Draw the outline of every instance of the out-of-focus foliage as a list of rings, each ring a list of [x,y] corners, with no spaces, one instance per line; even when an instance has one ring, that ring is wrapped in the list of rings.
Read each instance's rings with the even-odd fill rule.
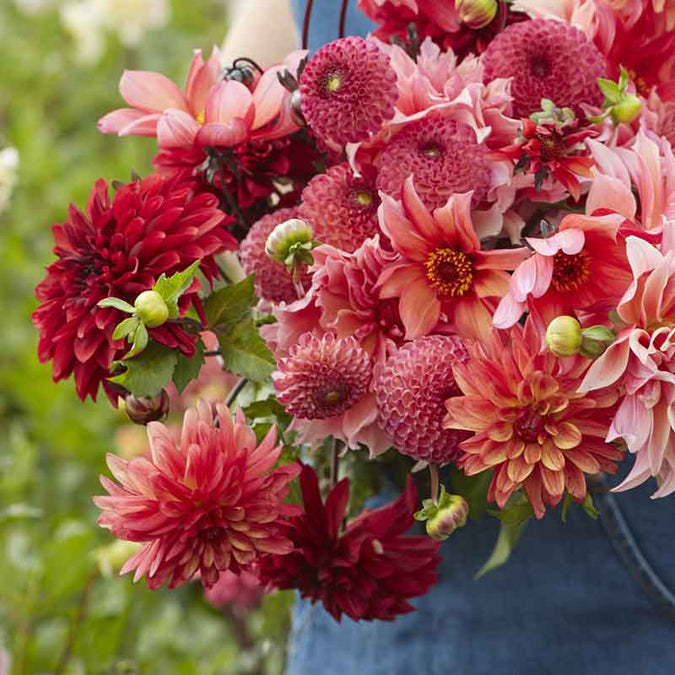
[[[123,105],[116,88],[123,68],[157,69],[182,82],[194,48],[220,43],[226,29],[223,0],[173,0],[168,26],[149,32],[134,50],[122,46],[117,35],[107,35],[100,60],[85,65],[78,56],[78,48],[59,21],[59,2],[0,1],[0,148],[11,144],[20,152],[19,182],[8,211],[0,216],[0,569],[0,647],[11,654],[11,673],[171,673],[207,675],[211,673],[279,673],[283,666],[283,646],[287,629],[289,596],[281,594],[266,598],[263,608],[242,619],[225,616],[205,603],[197,584],[172,592],[151,592],[128,577],[101,576],[93,551],[112,543],[112,536],[96,527],[91,495],[101,492],[97,476],[105,471],[104,454],[114,448],[115,431],[124,420],[103,400],[96,405],[77,401],[72,381],[53,385],[49,368],[36,362],[36,336],[29,319],[36,304],[32,292],[52,254],[51,224],[64,219],[69,201],[83,205],[96,177],[127,179],[132,168],[142,175],[149,173],[154,140],[103,136],[96,131],[95,122],[103,113]],[[39,8],[26,13],[26,5]]]

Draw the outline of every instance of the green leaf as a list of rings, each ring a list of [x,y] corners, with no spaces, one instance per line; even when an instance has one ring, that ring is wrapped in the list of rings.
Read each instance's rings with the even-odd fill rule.
[[[610,328],[602,325],[596,325],[583,329],[582,333],[585,338],[594,340],[611,342],[615,340],[616,336]]]
[[[490,557],[483,567],[475,574],[474,579],[478,580],[486,574],[501,566],[507,561],[524,531],[529,519],[513,524],[502,521],[497,541]]]
[[[451,492],[460,495],[466,499],[469,505],[469,515],[472,520],[480,519],[487,511],[487,494],[491,480],[493,475],[491,471],[485,471],[473,476],[468,476],[460,469],[453,465],[450,478]]]
[[[231,331],[236,325],[250,318],[251,310],[257,302],[254,287],[254,276],[250,275],[240,282],[227,285],[206,298],[204,305],[208,326],[224,332]]]
[[[114,340],[125,338],[135,332],[139,324],[139,319],[136,317],[129,317],[118,324],[113,333],[112,338]]]
[[[239,324],[230,332],[218,335],[225,368],[229,371],[256,382],[267,382],[275,368],[275,360],[267,346],[256,329],[254,321],[250,319]]]
[[[490,514],[500,519],[502,523],[510,525],[516,525],[524,522],[533,516],[534,513],[531,505],[525,495],[520,495],[512,504],[508,504],[503,510],[490,510]]]
[[[180,353],[177,356],[177,363],[173,375],[173,381],[180,395],[181,395],[189,383],[197,378],[201,368],[205,364],[204,349],[204,344],[200,338],[197,342],[195,354],[191,359]]]
[[[124,372],[108,379],[113,382],[122,386],[137,397],[144,396],[156,396],[170,381],[177,363],[177,352],[152,341],[143,352],[134,358],[118,363],[126,368]]]
[[[97,306],[103,308],[112,307],[126,313],[133,314],[136,312],[135,308],[130,304],[121,299],[113,297],[109,297],[104,299],[103,299],[97,303]]]
[[[581,503],[582,507],[589,517],[595,520],[597,520],[600,514],[598,510],[595,506],[592,498],[590,493],[587,493],[584,499]]]
[[[169,310],[169,318],[176,318],[178,315],[178,299],[190,286],[201,261],[196,260],[187,268],[181,272],[176,273],[167,278],[165,274],[161,275],[153,287],[152,290],[160,294],[166,303]]]
[[[613,104],[618,102],[621,96],[620,86],[615,82],[611,80],[603,78],[598,78],[597,82],[600,89],[608,101]]]
[[[561,513],[561,519],[564,525],[566,524],[567,514],[569,507],[573,500],[571,496],[568,492],[565,492],[564,497]]]
[[[124,360],[131,359],[144,351],[148,344],[149,338],[148,331],[145,325],[139,322],[134,334],[131,348],[123,357]]]
[[[255,419],[269,417],[273,417],[278,420],[291,420],[291,416],[286,413],[283,405],[273,396],[265,400],[253,402],[244,408],[244,413],[251,419]]]

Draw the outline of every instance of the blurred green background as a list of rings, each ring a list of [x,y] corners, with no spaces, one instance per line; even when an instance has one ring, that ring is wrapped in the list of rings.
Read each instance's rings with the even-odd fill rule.
[[[94,124],[102,114],[123,104],[116,89],[123,68],[158,69],[182,84],[195,46],[206,50],[221,42],[225,32],[225,1],[219,0],[82,0],[70,5],[56,0],[0,0],[0,148],[15,146],[20,157],[16,187],[8,208],[0,216],[0,553],[0,673],[171,673],[208,675],[212,673],[281,673],[290,599],[282,593],[266,598],[261,609],[242,617],[206,604],[196,583],[173,592],[152,592],[128,578],[102,574],[94,552],[112,543],[109,533],[98,528],[90,495],[99,493],[98,475],[105,471],[104,452],[116,449],[115,438],[125,421],[103,400],[98,404],[80,404],[71,381],[53,385],[49,366],[36,362],[37,338],[29,319],[36,305],[32,291],[52,257],[51,223],[63,221],[70,200],[82,205],[96,177],[127,179],[132,168],[143,176],[150,172],[154,140],[139,138],[120,139],[99,134]]]

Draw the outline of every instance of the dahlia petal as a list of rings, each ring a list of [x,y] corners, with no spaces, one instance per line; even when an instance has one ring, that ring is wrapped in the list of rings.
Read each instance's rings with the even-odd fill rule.
[[[553,256],[560,251],[568,255],[576,255],[583,249],[585,242],[585,235],[583,231],[578,229],[569,229],[561,231],[550,237],[545,239],[535,238],[526,238],[527,243],[539,254],[545,256]]]
[[[284,69],[280,67],[274,67],[265,71],[256,85],[253,97],[253,102],[255,106],[255,116],[251,125],[254,130],[263,127],[271,122],[274,118],[278,116],[284,102],[288,95],[288,93],[283,86],[279,83],[278,74]]]
[[[404,214],[400,204],[384,193],[379,193],[382,201],[378,215],[382,229],[392,242],[394,248],[406,257],[413,261],[424,261],[433,248],[421,235],[417,233],[413,225]]]
[[[524,247],[523,248],[486,251],[476,253],[474,257],[474,267],[478,270],[488,269],[499,270],[514,270],[530,256],[530,252]]]
[[[557,425],[557,434],[553,436],[553,442],[559,449],[566,450],[576,447],[582,442],[582,436],[578,428],[571,422],[564,421]]]
[[[207,123],[200,128],[196,136],[195,141],[196,145],[203,147],[231,147],[239,144],[245,141],[247,137],[249,128],[245,120],[238,118],[234,118],[226,124],[220,123]]]
[[[639,279],[644,273],[655,269],[660,266],[663,260],[663,256],[656,248],[646,241],[638,237],[631,236],[626,239],[626,255],[632,271],[634,279]]]
[[[466,252],[480,251],[480,244],[470,217],[471,193],[453,194],[446,205],[434,211],[434,220],[440,229],[445,242],[451,247]]]
[[[539,469],[543,486],[547,493],[554,499],[561,497],[565,488],[565,484],[564,473],[561,471],[555,471],[549,470],[545,465],[539,465]]]
[[[403,289],[400,299],[399,308],[401,319],[406,331],[406,339],[411,340],[429,334],[440,320],[441,304],[434,291],[430,288],[426,279],[418,279]]]
[[[526,303],[515,300],[511,293],[508,293],[501,298],[493,317],[493,324],[495,328],[502,329],[508,329],[519,321],[526,308]]]
[[[204,113],[208,94],[212,87],[219,79],[222,71],[220,51],[215,45],[208,60],[204,63],[201,49],[194,50],[194,54],[186,82],[185,90],[191,113],[195,116]]]
[[[227,126],[235,119],[243,120],[249,127],[253,119],[254,110],[253,97],[248,87],[241,83],[234,80],[224,80],[213,85],[209,92],[205,106],[205,122],[222,124]]]
[[[409,217],[422,238],[429,242],[434,246],[440,246],[443,242],[442,234],[437,227],[433,217],[420,198],[414,186],[413,176],[411,175],[405,181],[402,194],[402,202],[406,213]]]
[[[404,262],[391,264],[383,270],[378,280],[378,284],[381,288],[380,294],[380,298],[384,299],[400,297],[405,289],[411,284],[421,280],[424,280],[426,276],[422,267],[418,265],[412,265]]]
[[[563,453],[553,443],[547,442],[542,445],[542,452],[541,461],[543,465],[552,471],[561,471],[565,465],[565,459]]]
[[[162,112],[168,109],[176,109],[187,112],[188,108],[185,97],[178,87],[163,74],[147,71],[132,71],[126,70],[123,74],[119,84],[120,95],[130,107],[146,112],[155,113]]]
[[[651,472],[649,464],[649,458],[647,453],[637,453],[634,464],[631,470],[623,481],[617,486],[612,489],[612,492],[620,492],[635,488],[648,480],[651,476]]]
[[[575,464],[579,469],[585,473],[593,474],[600,471],[600,465],[595,457],[582,448],[577,447],[570,450],[566,450],[565,454],[565,458]]]
[[[193,145],[196,136],[200,129],[200,126],[194,118],[188,113],[178,109],[172,108],[166,110],[157,124],[157,140],[160,148],[166,148],[189,147]]]
[[[608,204],[616,212],[628,219],[633,219],[637,210],[636,200],[630,188],[626,186],[624,182],[616,178],[595,171],[593,177],[591,188],[588,194],[586,204],[586,213],[591,216],[597,209],[606,209]]]
[[[151,136],[155,135],[156,129],[156,122],[159,118],[159,115],[155,114],[148,115],[147,113],[133,108],[123,108],[111,112],[102,117],[97,123],[98,130],[104,133],[115,133],[123,135],[123,130],[130,128],[135,129],[132,131],[126,131],[127,134],[132,133]]]
[[[458,334],[462,337],[487,341],[489,338],[492,327],[492,316],[482,300],[475,297],[464,296],[457,299],[454,305],[453,323]]]
[[[507,295],[509,288],[509,277],[506,273],[490,270],[483,270],[481,273],[474,276],[473,284],[473,288],[479,298],[490,297],[501,297]]]
[[[591,366],[588,370],[578,390],[580,393],[584,393],[603,388],[615,383],[624,373],[628,364],[630,353],[629,340],[620,338],[610,345],[608,349],[597,359],[593,362]]]

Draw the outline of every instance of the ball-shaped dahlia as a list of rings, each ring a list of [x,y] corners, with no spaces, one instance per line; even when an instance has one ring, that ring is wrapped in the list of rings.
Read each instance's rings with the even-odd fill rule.
[[[413,174],[415,188],[426,206],[431,210],[444,206],[452,194],[473,191],[472,203],[475,207],[486,198],[490,185],[490,172],[485,146],[477,143],[475,133],[469,126],[447,118],[432,115],[408,124],[387,143],[380,156],[380,166],[377,181],[378,188],[395,198],[399,198],[406,179]]]
[[[101,482],[109,495],[93,497],[95,503],[103,512],[97,521],[120,539],[145,544],[123,566],[121,574],[135,569],[135,581],[145,576],[150,589],[156,589],[167,583],[172,589],[190,580],[198,573],[206,589],[217,583],[221,572],[229,570],[235,573],[251,568],[261,553],[288,554],[294,546],[280,531],[280,517],[295,514],[296,508],[284,504],[289,482],[301,471],[298,464],[285,465],[273,470],[283,447],[276,444],[275,428],[258,444],[254,431],[248,426],[241,410],[233,418],[225,405],[217,404],[215,416],[211,405],[202,401],[186,411],[180,436],[158,422],[151,422],[147,429],[152,454],[127,461],[111,454],[107,458],[108,466],[119,484],[102,475]]]
[[[112,340],[113,329],[128,315],[114,308],[99,308],[97,303],[107,297],[114,296],[132,304],[139,294],[151,288],[161,274],[171,275],[185,269],[196,260],[201,259],[200,270],[211,281],[219,272],[212,256],[226,249],[235,249],[238,243],[226,228],[228,218],[219,210],[217,196],[201,191],[195,180],[179,175],[164,177],[154,176],[119,187],[111,200],[106,181],[99,179],[92,189],[85,212],[71,204],[66,222],[53,226],[56,260],[47,269],[47,277],[36,287],[36,295],[41,304],[31,317],[40,334],[38,353],[41,362],[51,361],[54,382],[73,375],[79,397],[95,399],[101,383],[113,402],[118,397],[108,381],[110,364],[124,355],[128,347],[123,340]],[[192,356],[195,349],[195,336],[186,332],[179,324],[168,322],[149,331],[153,340]],[[181,309],[185,309],[197,295],[193,288],[181,298]]]
[[[380,201],[372,172],[366,172],[360,177],[355,176],[349,164],[343,163],[328,169],[326,173],[315,176],[303,190],[300,211],[301,217],[311,224],[317,241],[327,244],[348,252],[353,252],[368,238],[374,236],[378,231],[377,211]]]
[[[462,431],[443,429],[443,422],[446,412],[445,401],[449,398],[462,394],[453,376],[453,366],[466,360],[467,352],[461,341],[457,337],[443,336],[427,336],[406,344],[387,360],[374,381],[374,388],[378,405],[380,427],[388,434],[399,451],[416,459],[441,464],[455,460],[460,452],[458,445],[469,435]]]
[[[320,48],[308,62],[300,78],[301,107],[303,115],[316,135],[340,144],[365,140],[394,115],[394,108],[398,95],[395,72],[391,66],[389,56],[382,51],[375,41],[351,36],[330,43]]]
[[[486,83],[498,78],[512,78],[513,109],[515,117],[525,117],[541,109],[541,98],[551,99],[557,107],[570,107],[580,114],[582,104],[601,105],[603,98],[596,81],[605,74],[606,62],[604,57],[593,43],[581,30],[562,21],[542,19],[537,19],[514,24],[508,27],[493,40],[482,57],[485,70],[484,75]]]
[[[290,356],[279,360],[278,369],[272,376],[278,399],[286,408],[287,412],[299,418],[310,420],[331,418],[343,413],[361,400],[367,392],[372,378],[372,365],[370,357],[354,337],[336,338],[331,332],[319,337],[305,332],[290,352]]]
[[[298,293],[294,285],[291,273],[283,263],[274,260],[266,253],[266,243],[269,236],[278,224],[299,216],[297,208],[283,208],[264,216],[253,225],[241,245],[239,251],[242,264],[247,274],[255,273],[255,285],[258,296],[273,302],[292,302],[298,298]],[[306,290],[312,278],[306,271],[302,276],[301,281]]]

